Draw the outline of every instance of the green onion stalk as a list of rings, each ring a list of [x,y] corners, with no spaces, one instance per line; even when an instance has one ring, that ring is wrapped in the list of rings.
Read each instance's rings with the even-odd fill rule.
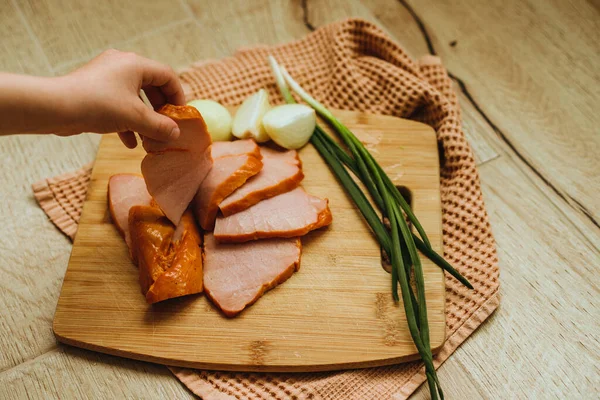
[[[416,347],[424,363],[427,379],[432,399],[444,398],[434,367],[429,335],[423,269],[417,250],[419,250],[432,261],[466,286],[472,289],[472,285],[441,256],[432,249],[430,242],[422,226],[409,205],[383,169],[354,134],[320,103],[313,98],[270,55],[269,62],[281,94],[287,103],[296,103],[287,84],[332,127],[347,149],[344,149],[317,124],[310,141],[327,163],[334,174],[358,208],[391,261],[391,286],[393,299],[398,302],[400,298],[398,291],[399,286],[410,333]],[[369,200],[351,176],[349,171],[364,184],[372,200],[389,222],[389,229],[385,226]],[[411,284],[411,276],[415,276],[416,296]],[[411,232],[407,219],[413,224],[418,234]]]
[[[433,250],[425,232],[420,223],[412,211],[407,202],[388,176],[365,149],[368,154],[377,168],[386,187],[392,194],[396,202],[398,202],[404,211],[408,210],[407,215],[410,221],[415,227],[422,237],[412,234],[415,245],[425,256],[460,282],[471,290],[473,287],[467,279],[463,276],[439,254]],[[296,103],[287,85],[284,73],[294,85],[298,90],[295,89],[307,103],[313,107],[322,116],[326,113],[336,120],[338,126],[343,126],[347,133],[354,137],[356,142],[364,148],[361,142],[322,105],[305,92],[291,77],[284,67],[279,66],[274,58],[270,56],[269,61],[276,80],[277,85],[284,99],[288,103]],[[313,136],[319,136],[332,153],[356,176],[363,182],[363,177],[360,173],[355,159],[352,157],[317,124]],[[381,210],[384,204],[377,192],[373,199],[378,208]],[[389,248],[385,251],[389,254]],[[302,97],[303,94],[306,98]]]

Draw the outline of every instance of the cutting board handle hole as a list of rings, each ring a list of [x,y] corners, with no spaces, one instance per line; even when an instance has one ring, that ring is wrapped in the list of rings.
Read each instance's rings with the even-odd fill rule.
[[[400,185],[396,185],[396,187],[402,196],[412,209],[413,205],[412,200],[413,198],[412,193],[408,187]],[[386,272],[391,273],[391,263],[389,257],[381,247],[381,264],[383,268]],[[389,230],[389,222],[387,219],[383,219],[385,225]],[[406,219],[409,227],[412,232],[412,225],[410,221]]]
[[[396,185],[396,187],[399,191],[400,193],[406,201],[411,207],[411,209],[413,205],[412,202],[412,193],[408,187],[400,185]]]

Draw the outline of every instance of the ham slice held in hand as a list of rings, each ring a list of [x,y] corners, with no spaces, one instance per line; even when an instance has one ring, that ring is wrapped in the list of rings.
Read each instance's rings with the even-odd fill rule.
[[[231,142],[217,142],[213,144],[212,155],[214,160],[212,168],[202,183],[193,201],[193,208],[198,222],[204,230],[213,230],[220,202],[245,183],[247,179],[259,173],[263,166],[259,149],[255,142],[250,140]]]
[[[168,142],[159,142],[148,138],[144,138],[143,146],[147,153],[141,164],[141,169],[149,192],[165,215],[176,225],[192,200],[202,182],[212,167],[212,158],[210,154],[211,139],[201,115],[193,106],[175,106],[167,104],[157,111],[171,118],[178,124],[181,133],[178,139]]]
[[[299,238],[262,240],[241,244],[218,244],[211,233],[204,236],[205,245],[204,264],[204,282],[205,292],[227,317],[233,317],[246,307],[254,303],[267,291],[288,279],[300,266],[301,245]]]
[[[304,235],[311,231],[330,224],[333,219],[329,208],[327,199],[321,199],[308,194],[300,187],[289,192],[264,200],[245,210],[227,217],[218,217],[215,225],[214,236],[221,243],[239,243],[258,239],[278,237],[295,237]]]
[[[262,156],[263,168],[258,174],[250,179],[242,186],[222,201],[219,205],[220,210],[226,217],[244,210],[261,201],[289,191],[297,187],[304,177],[301,167],[301,163],[298,156],[298,153],[294,150],[283,152],[274,150],[267,147],[261,146],[260,151]]]
[[[138,264],[141,289],[146,298],[147,303],[151,304],[168,299],[203,292],[203,280],[202,257],[200,245],[202,240],[190,210],[183,214],[178,229],[180,238],[174,239],[175,227],[157,207],[141,206],[134,206],[129,212],[129,227],[131,234],[132,249],[134,257]]]
[[[108,198],[109,208],[112,220],[120,234],[123,236],[129,247],[130,241],[128,219],[130,208],[136,205],[151,205],[152,199],[146,188],[146,184],[142,176],[133,174],[118,174],[110,177],[108,185]]]

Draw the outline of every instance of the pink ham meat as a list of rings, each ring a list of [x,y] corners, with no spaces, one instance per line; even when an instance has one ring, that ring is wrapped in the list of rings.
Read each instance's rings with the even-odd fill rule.
[[[267,291],[288,279],[300,267],[301,244],[299,238],[263,240],[234,245],[217,243],[212,234],[207,234],[204,238],[205,243],[204,258],[204,291],[217,307],[228,317],[233,317],[255,302]]]
[[[284,152],[278,151],[265,147],[260,147],[260,152],[262,156],[263,168],[258,174],[250,179],[242,186],[222,201],[219,205],[220,210],[224,216],[229,216],[244,210],[265,199],[270,198],[289,191],[297,187],[304,177],[301,167],[301,163],[297,152],[294,150]]]
[[[304,235],[311,231],[330,224],[333,219],[329,208],[327,199],[321,199],[308,194],[300,187],[289,192],[264,200],[245,210],[227,217],[218,217],[215,225],[214,236],[221,243],[239,243],[258,239],[278,237],[295,237]]]
[[[253,156],[260,159],[261,157],[261,151],[259,147],[255,141],[251,139],[246,139],[244,140],[239,140],[231,142],[216,142],[212,144],[211,151],[212,156],[213,160],[223,157],[230,156],[241,155],[245,154]]]
[[[219,209],[218,206],[221,201],[239,187],[245,183],[248,178],[257,174],[262,169],[262,162],[253,156],[245,154],[242,155],[223,157],[216,159],[211,170],[202,183],[193,201],[193,207],[196,218],[200,226],[205,230],[212,230],[214,226],[215,220]]]
[[[232,142],[214,142],[211,151],[214,162],[211,170],[202,183],[193,201],[192,207],[199,225],[205,230],[213,230],[220,202],[245,183],[247,179],[259,173],[263,166],[261,159],[262,155],[258,146],[253,140],[241,140]]]
[[[177,225],[188,206],[197,192],[200,185],[212,167],[212,160],[210,147],[211,139],[201,115],[193,106],[176,106],[168,104],[157,111],[171,118],[180,126],[180,137],[176,140],[168,142],[159,142],[148,138],[144,138],[143,146],[147,153],[141,164],[141,169],[149,192],[167,218]]]
[[[128,220],[129,212],[132,207],[138,205],[149,206],[153,200],[147,190],[145,181],[142,176],[134,174],[118,174],[110,177],[108,185],[108,200],[110,213],[112,220],[120,234],[124,237],[128,245],[130,245],[129,227]]]

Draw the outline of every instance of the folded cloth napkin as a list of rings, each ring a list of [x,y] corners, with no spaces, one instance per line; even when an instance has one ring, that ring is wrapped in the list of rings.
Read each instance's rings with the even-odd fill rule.
[[[326,26],[297,41],[273,47],[262,46],[238,51],[233,57],[218,61],[203,61],[182,72],[181,77],[188,98],[210,98],[228,105],[235,105],[260,88],[267,88],[273,102],[282,102],[265,58],[271,53],[308,92],[329,107],[398,116],[424,122],[436,129],[441,155],[441,192],[443,215],[444,255],[476,288],[471,292],[448,275],[446,281],[447,341],[434,361],[437,368],[499,305],[499,274],[495,244],[485,209],[473,153],[462,131],[459,106],[447,72],[437,57],[427,56],[415,61],[379,28],[364,20],[350,19]],[[322,399],[405,399],[426,380],[421,361],[398,365],[340,372],[280,374],[203,371],[172,367],[171,371],[194,393],[207,400],[240,399],[280,399],[299,398]],[[52,221],[70,237],[74,236],[90,174],[90,165],[76,172],[49,179],[33,185],[35,196]]]

